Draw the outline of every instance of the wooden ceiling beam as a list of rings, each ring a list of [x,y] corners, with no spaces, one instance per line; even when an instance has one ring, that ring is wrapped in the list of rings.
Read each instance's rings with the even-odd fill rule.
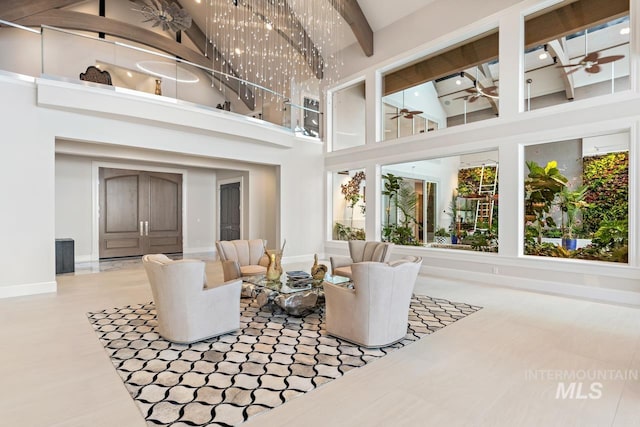
[[[580,31],[629,14],[629,0],[579,0],[542,14],[537,14],[526,20],[525,31],[525,48],[535,47],[550,41],[559,39],[566,35]],[[471,41],[462,46],[454,48],[397,71],[387,74],[384,78],[384,95],[386,95],[446,76],[498,58],[498,34],[496,32],[477,40]]]
[[[0,19],[13,22],[32,15],[50,10],[64,7],[79,3],[84,0],[33,0],[29,1],[19,0],[4,0],[0,2]]]
[[[211,59],[165,36],[137,26],[108,18],[77,12],[53,9],[23,18],[17,21],[20,25],[35,27],[33,26],[47,25],[67,29],[92,32],[100,32],[149,46],[198,65],[208,68],[220,67],[220,64],[214,63],[215,58]],[[255,110],[255,96],[249,88],[233,78],[227,79],[220,80],[241,98],[245,105],[251,110]],[[237,77],[237,73],[228,73]],[[217,60],[222,61],[219,56]]]
[[[496,31],[475,40],[419,62],[397,71],[384,75],[384,96],[430,81],[453,74],[480,64],[494,60],[498,58],[498,32]]]
[[[357,1],[358,0],[330,0],[332,4],[351,28],[357,40],[366,56],[371,57],[374,53],[374,40],[373,31]]]
[[[529,19],[525,19],[525,48],[531,48],[545,43],[549,41],[559,39],[566,35],[581,31],[629,14],[629,0],[580,0],[540,15],[535,15]]]

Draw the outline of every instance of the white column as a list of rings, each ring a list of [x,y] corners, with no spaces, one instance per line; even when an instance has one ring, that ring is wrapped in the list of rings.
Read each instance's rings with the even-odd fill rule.
[[[499,26],[499,75],[500,79],[499,88],[499,103],[500,117],[509,118],[514,117],[524,110],[524,66],[523,61],[524,39],[524,25],[519,8],[512,8],[504,15],[500,17]]]
[[[381,214],[381,177],[380,166],[373,164],[375,165],[370,165],[365,168],[366,178],[366,187],[365,191],[366,203],[366,210],[365,225],[366,239],[380,241],[381,239],[381,235],[380,224],[382,223]]]

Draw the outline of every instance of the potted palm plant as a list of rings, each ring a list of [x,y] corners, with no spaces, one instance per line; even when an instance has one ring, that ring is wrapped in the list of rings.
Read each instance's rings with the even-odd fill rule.
[[[587,186],[581,186],[574,190],[564,187],[560,193],[560,200],[559,205],[562,212],[562,222],[561,229],[563,230],[562,245],[566,250],[575,250],[577,240],[573,235],[578,217],[582,209],[590,206],[584,199],[587,191]]]

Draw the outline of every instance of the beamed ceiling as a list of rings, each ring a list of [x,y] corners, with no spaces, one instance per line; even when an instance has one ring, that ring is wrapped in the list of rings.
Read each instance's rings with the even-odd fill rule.
[[[384,96],[388,95],[431,81],[454,74],[461,71],[478,65],[496,60],[498,56],[498,35],[497,31],[482,35],[463,44],[405,67],[399,70],[386,74],[384,78]],[[525,18],[525,48],[537,46],[559,39],[565,36],[629,14],[629,0],[580,0],[544,13]]]
[[[83,1],[81,0],[35,0],[27,2],[20,0],[3,0],[0,4],[0,19],[31,27],[46,25],[66,29],[101,33],[144,44],[209,69],[213,58],[215,68],[235,77],[244,78],[239,72],[231,67],[220,52],[215,52],[213,44],[209,42],[201,28],[194,22],[184,33],[198,46],[207,46],[206,52],[195,51],[167,37],[141,27],[104,17],[61,9]],[[302,25],[291,11],[291,20],[287,28],[276,28],[277,32],[303,55],[314,75],[320,80],[323,75],[323,60]],[[363,51],[368,56],[373,55],[373,32],[356,0],[328,0],[332,4],[351,28]],[[234,79],[221,79],[221,82],[238,95],[249,109],[255,110],[255,95],[247,86]],[[300,45],[293,42],[295,34],[303,34],[304,43]]]

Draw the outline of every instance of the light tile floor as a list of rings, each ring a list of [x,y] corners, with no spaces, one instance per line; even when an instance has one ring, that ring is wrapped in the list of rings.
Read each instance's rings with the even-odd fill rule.
[[[587,374],[612,372],[632,375],[640,371],[640,309],[565,298],[482,285],[452,282],[420,276],[416,285],[416,293],[483,306],[482,310],[446,328],[271,411],[250,420],[245,426],[280,426],[284,425],[329,426],[640,426],[640,380],[602,380],[601,397],[596,399],[556,399],[558,380],[550,377],[559,373]],[[144,421],[111,364],[85,316],[88,311],[151,301],[151,296],[144,271],[139,262],[128,260],[79,269],[77,273],[58,276],[58,293],[0,300],[0,379],[0,426],[145,426]],[[581,396],[587,396],[592,381],[584,380]],[[285,265],[286,269],[305,269],[308,265]],[[105,271],[88,274],[92,268]]]

